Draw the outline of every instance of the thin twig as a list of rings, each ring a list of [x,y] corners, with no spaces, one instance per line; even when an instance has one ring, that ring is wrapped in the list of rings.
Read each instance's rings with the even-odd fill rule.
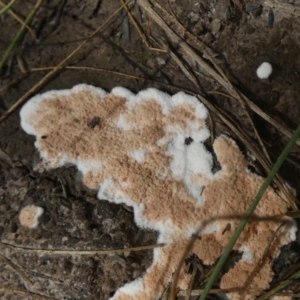
[[[19,294],[17,295],[31,296],[35,298],[33,299],[42,300],[59,300],[56,298],[50,297],[38,294],[39,293],[30,292],[30,291],[14,289],[6,288],[0,288],[0,293]]]
[[[268,253],[268,251],[274,240],[282,228],[283,228],[284,224],[285,223],[281,223],[273,233],[268,242],[268,244],[263,253],[262,257],[260,259],[260,263],[261,263],[265,260]]]
[[[14,4],[17,0],[13,0],[11,1],[1,10],[0,11],[0,16],[10,9]]]
[[[8,264],[11,269],[13,270],[18,274],[25,284],[25,286],[28,285],[32,285],[33,283],[24,273],[17,265],[13,263],[7,258],[1,254],[0,255],[0,259],[1,259]]]
[[[163,244],[158,244],[142,246],[138,247],[126,248],[122,249],[100,250],[74,250],[70,249],[70,250],[48,249],[37,249],[18,246],[13,245],[1,242],[0,241],[0,246],[9,248],[18,251],[34,253],[45,254],[50,254],[71,255],[104,255],[117,254],[127,252],[133,252],[149,250],[162,247],[165,245]]]
[[[128,0],[127,2],[118,9],[101,25],[81,44],[74,50],[64,59],[53,69],[46,75],[36,84],[27,92],[13,105],[0,117],[0,123],[5,119],[16,109],[26,101],[31,95],[37,91],[47,82],[58,72],[59,72],[72,57],[87,43],[115,17],[131,0]]]
[[[192,274],[191,278],[192,276],[192,278],[189,284],[189,288],[186,290],[185,299],[185,300],[189,300],[191,296],[193,286],[195,279],[196,274],[197,272],[197,268],[194,268]]]
[[[233,288],[231,289],[211,289],[209,293],[210,294],[226,294],[234,292],[239,292],[240,290],[240,288]],[[276,293],[276,296],[297,297],[300,297],[300,294],[287,293],[281,292],[283,293]],[[203,289],[195,289],[191,291],[191,296],[199,296],[203,293]],[[177,294],[177,296],[185,296],[186,291],[179,291]],[[258,300],[260,298],[256,299]]]
[[[24,23],[21,28],[16,35],[8,48],[4,54],[0,62],[0,75],[3,66],[10,54],[13,49],[16,45],[23,33],[26,27],[24,26],[29,24],[40,6],[42,4],[43,0],[38,0],[33,8],[28,15]]]
[[[123,5],[125,5],[124,7],[130,19],[137,31],[145,45],[151,50],[165,53],[167,51],[164,49],[157,48],[150,46],[150,45],[145,35],[138,24],[135,20],[126,4],[124,0],[120,0]]]
[[[12,16],[26,28],[31,34],[36,41],[37,39],[35,33],[33,31],[30,26],[25,23],[19,15],[15,13],[11,8],[9,11],[9,12]],[[5,3],[4,2],[0,0],[0,5],[5,6]]]
[[[183,72],[188,79],[198,88],[203,92],[203,90],[199,83],[197,78],[189,69],[181,60],[173,51],[169,50],[170,55],[172,58]]]

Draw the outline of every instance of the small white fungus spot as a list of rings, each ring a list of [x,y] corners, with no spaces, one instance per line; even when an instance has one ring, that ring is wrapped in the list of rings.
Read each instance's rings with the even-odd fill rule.
[[[36,206],[32,205],[28,205],[22,209],[20,213],[19,218],[21,225],[30,228],[36,228],[38,225],[38,218],[43,214],[44,210],[43,208]]]
[[[261,79],[269,79],[267,78],[271,75],[273,68],[272,70],[272,66],[271,64],[267,62],[263,62],[258,68],[256,72],[257,76]]]

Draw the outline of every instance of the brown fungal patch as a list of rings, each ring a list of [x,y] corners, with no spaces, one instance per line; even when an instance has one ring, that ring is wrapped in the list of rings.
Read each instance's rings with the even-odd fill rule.
[[[32,228],[36,228],[38,225],[38,218],[42,215],[44,210],[40,207],[33,205],[28,205],[22,209],[19,216],[20,224],[25,227]]]
[[[99,188],[99,198],[118,203],[123,202],[133,206],[137,223],[141,226],[154,229],[160,232],[159,242],[167,243],[164,248],[154,250],[154,261],[144,277],[126,285],[115,293],[114,300],[145,299],[158,299],[171,278],[190,238],[203,224],[208,224],[201,233],[201,237],[197,239],[191,254],[196,253],[205,264],[213,264],[222,253],[239,222],[237,218],[225,219],[221,217],[231,215],[242,217],[264,180],[246,170],[248,163],[234,141],[223,136],[216,139],[213,147],[222,169],[216,174],[212,173],[211,155],[204,149],[203,142],[208,136],[204,117],[206,111],[196,99],[183,94],[187,103],[178,101],[178,96],[170,97],[157,94],[158,99],[153,96],[153,90],[146,91],[137,98],[127,96],[128,92],[114,90],[109,94],[100,93],[87,85],[64,94],[54,93],[46,97],[36,105],[29,102],[21,112],[23,128],[30,133],[35,132],[37,139],[37,146],[43,158],[53,167],[61,166],[67,162],[75,163],[83,173],[84,183],[91,188]],[[274,233],[280,224],[270,221],[266,222],[250,222],[237,242],[234,249],[243,252],[242,258],[221,280],[221,288],[240,288],[242,292],[228,295],[233,299],[242,299],[245,293],[250,300],[267,287],[272,277],[272,262],[279,252],[281,246],[294,238],[294,230],[287,226],[274,237]],[[273,216],[284,214],[289,208],[270,187],[257,207],[256,216]],[[187,288],[191,276],[182,270],[178,285],[182,288]]]

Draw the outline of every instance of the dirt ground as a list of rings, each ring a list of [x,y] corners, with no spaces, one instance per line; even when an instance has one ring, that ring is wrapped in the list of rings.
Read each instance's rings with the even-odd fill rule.
[[[132,208],[97,200],[95,191],[88,190],[81,182],[81,174],[72,166],[41,173],[36,170],[40,159],[34,147],[34,138],[26,134],[20,127],[19,108],[0,123],[0,294],[2,299],[109,299],[118,288],[142,275],[152,260],[152,250],[106,255],[90,255],[50,254],[46,252],[34,252],[29,249],[93,250],[98,249],[116,249],[155,244],[157,236],[155,232],[141,230],[134,224]],[[190,32],[205,44],[233,84],[265,112],[278,122],[293,130],[300,120],[300,16],[297,12],[276,6],[271,10],[266,1],[194,0],[159,0],[159,4],[172,14]],[[173,94],[182,88],[198,93],[198,89],[184,73],[172,56],[178,50],[178,44],[169,41],[164,32],[137,3],[131,1],[129,6],[152,47],[162,48],[158,43],[169,46],[166,52],[153,50],[145,44],[130,20],[125,10],[121,11],[68,62],[68,66],[80,66],[84,68],[61,70],[37,92],[42,92],[54,89],[66,89],[80,83],[87,83],[109,91],[116,86],[122,86],[136,92],[148,87],[154,87]],[[43,2],[30,26],[38,36],[36,40],[26,31],[3,69],[0,79],[0,116],[8,109],[49,71],[36,69],[56,66],[122,5],[120,0],[87,1],[58,0]],[[289,139],[267,122],[254,113],[250,113],[274,162]],[[300,263],[300,233],[296,242],[284,247],[280,256],[274,264],[275,277],[273,284],[285,278],[294,266]],[[250,136],[254,137],[245,119],[245,113],[237,101],[210,94],[210,100],[230,114]],[[293,150],[281,172],[286,181],[300,194],[300,149],[298,145]],[[4,53],[21,25],[7,12],[0,19],[0,58]],[[36,229],[27,229],[19,224],[19,211],[28,204],[40,206],[45,210]],[[191,67],[205,92],[225,90],[192,62]],[[237,140],[246,154],[247,150],[243,142],[212,113],[215,134],[225,133]],[[255,74],[257,68],[265,60],[273,65],[274,71],[268,83],[261,81]],[[17,1],[12,10],[24,19],[35,4],[33,0]],[[276,3],[292,5],[300,10],[300,1],[276,1]],[[266,174],[259,164],[252,164],[255,171]],[[199,289],[200,268],[194,286]],[[92,70],[83,67],[100,68],[115,71]],[[296,294],[300,288],[299,284],[291,287]],[[140,79],[121,75],[116,72],[134,75]],[[232,262],[236,259],[237,255],[232,255]]]

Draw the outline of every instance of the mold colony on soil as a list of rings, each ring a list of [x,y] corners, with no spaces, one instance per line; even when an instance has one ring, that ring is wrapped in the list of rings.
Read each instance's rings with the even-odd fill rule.
[[[23,226],[30,228],[36,228],[38,225],[38,218],[42,215],[44,211],[43,208],[33,205],[28,205],[22,209],[19,216],[20,224]]]
[[[126,203],[134,208],[135,221],[140,227],[157,230],[159,234],[158,242],[167,244],[162,248],[155,249],[153,262],[143,277],[125,285],[116,292],[112,299],[116,300],[131,299],[158,299],[169,282],[190,238],[202,224],[212,218],[227,215],[243,215],[264,180],[247,170],[247,161],[241,153],[234,141],[224,136],[215,140],[213,147],[221,166],[221,170],[214,174],[212,170],[213,162],[212,155],[205,149],[204,142],[210,135],[205,123],[208,112],[205,107],[195,98],[183,93],[170,96],[154,89],[148,89],[135,95],[123,88],[115,88],[108,94],[101,89],[85,85],[79,85],[70,90],[52,91],[32,98],[21,110],[21,125],[26,132],[36,136],[36,144],[46,168],[56,168],[70,163],[76,165],[83,175],[83,181],[89,188],[98,189],[98,197],[116,203]],[[270,245],[271,238],[280,224],[271,222],[253,222],[248,225],[235,246],[235,250],[243,252],[242,259],[221,279],[221,288],[243,288],[243,294],[234,293],[227,295],[233,299],[244,297],[251,299],[267,287],[272,277],[272,261],[279,253],[281,246],[295,239],[296,226],[287,226],[281,229]],[[223,251],[238,223],[237,219],[226,220],[222,219],[209,224],[196,242],[192,251],[206,264],[213,264]],[[288,208],[272,189],[268,189],[256,211],[256,216],[271,216],[285,213]],[[178,286],[184,290],[188,287],[190,276],[182,270]],[[268,246],[268,253],[264,261],[260,260]]]

